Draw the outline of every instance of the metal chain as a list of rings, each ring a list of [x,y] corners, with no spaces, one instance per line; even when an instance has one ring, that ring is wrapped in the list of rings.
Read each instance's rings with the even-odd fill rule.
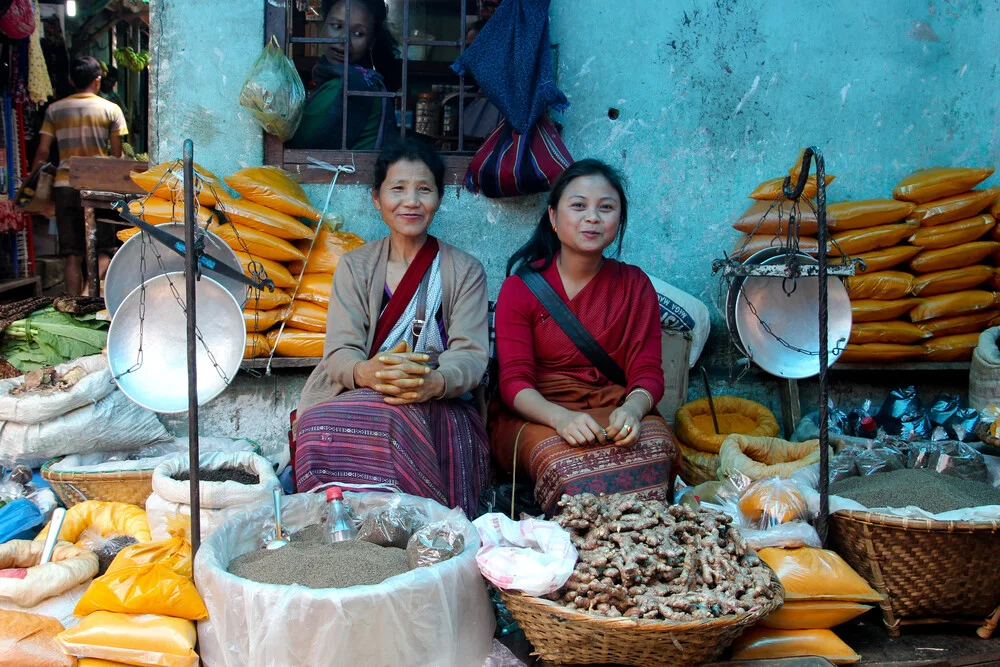
[[[744,301],[765,332],[786,348],[792,351],[809,356],[819,356],[819,352],[807,350],[793,345],[774,332],[768,324],[759,315],[757,310],[744,291],[740,290],[740,296]],[[847,344],[847,339],[841,337],[837,342],[833,350],[834,353],[839,355],[844,349],[843,345]],[[748,351],[748,355],[752,357]]]

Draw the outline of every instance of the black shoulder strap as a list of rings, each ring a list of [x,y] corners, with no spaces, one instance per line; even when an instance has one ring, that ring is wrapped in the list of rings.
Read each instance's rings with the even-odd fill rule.
[[[598,343],[540,273],[527,267],[521,267],[516,273],[566,334],[590,362],[611,381],[623,387],[627,387],[627,379],[624,371]]]

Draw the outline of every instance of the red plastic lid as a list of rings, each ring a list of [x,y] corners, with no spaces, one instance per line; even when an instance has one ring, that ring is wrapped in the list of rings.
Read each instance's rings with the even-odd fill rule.
[[[327,501],[339,500],[343,500],[343,493],[341,487],[329,487],[326,491],[326,497]]]
[[[867,416],[861,420],[860,425],[864,430],[872,430],[876,428],[876,423],[873,417]]]

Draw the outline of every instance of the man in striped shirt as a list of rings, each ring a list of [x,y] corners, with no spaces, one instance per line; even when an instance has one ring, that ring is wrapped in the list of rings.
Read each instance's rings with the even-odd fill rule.
[[[82,293],[83,281],[83,257],[86,251],[84,215],[79,192],[69,186],[69,157],[122,157],[122,137],[127,134],[126,120],[119,106],[100,97],[101,65],[94,57],[76,57],[70,65],[70,78],[77,92],[49,106],[40,133],[40,139],[34,161],[35,166],[49,161],[53,138],[57,144],[60,163],[54,183],[53,193],[61,254],[63,255],[66,293],[75,296]],[[105,274],[111,255],[116,247],[114,229],[108,223],[98,222],[97,237],[101,278]]]

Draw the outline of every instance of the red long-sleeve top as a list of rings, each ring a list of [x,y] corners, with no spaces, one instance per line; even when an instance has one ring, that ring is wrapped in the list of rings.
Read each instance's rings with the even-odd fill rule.
[[[594,278],[570,301],[554,261],[542,274],[598,343],[625,371],[628,392],[639,387],[649,391],[656,404],[664,393],[659,305],[652,283],[639,267],[608,259]],[[536,388],[536,378],[552,374],[562,375],[600,387],[612,384],[580,351],[543,307],[520,278],[515,275],[504,280],[497,300],[495,323],[501,394],[505,403],[512,408],[515,396],[525,388]]]

